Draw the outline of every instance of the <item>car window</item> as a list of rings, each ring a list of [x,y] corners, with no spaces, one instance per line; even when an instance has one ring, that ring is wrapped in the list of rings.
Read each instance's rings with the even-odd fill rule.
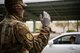
[[[76,39],[76,44],[80,44],[80,34],[77,34]]]
[[[54,44],[74,44],[75,42],[77,40],[74,40],[74,42],[72,42],[73,40],[70,38],[75,38],[76,39],[76,36],[70,35],[66,35],[64,36],[57,38],[59,39],[54,40]]]

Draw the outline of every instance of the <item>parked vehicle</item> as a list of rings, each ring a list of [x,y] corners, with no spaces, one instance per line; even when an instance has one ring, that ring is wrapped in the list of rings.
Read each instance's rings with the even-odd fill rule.
[[[42,53],[80,53],[80,32],[71,32],[67,33],[64,33],[60,35],[55,37],[48,42],[47,46],[43,49]],[[71,39],[73,36],[73,40]],[[73,41],[72,43],[70,42]]]

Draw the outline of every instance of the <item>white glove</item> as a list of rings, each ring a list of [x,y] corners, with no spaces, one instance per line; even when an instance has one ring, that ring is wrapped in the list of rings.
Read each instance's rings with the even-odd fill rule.
[[[51,21],[50,15],[45,11],[43,11],[43,17],[41,13],[40,15],[40,19],[43,26],[49,26]]]

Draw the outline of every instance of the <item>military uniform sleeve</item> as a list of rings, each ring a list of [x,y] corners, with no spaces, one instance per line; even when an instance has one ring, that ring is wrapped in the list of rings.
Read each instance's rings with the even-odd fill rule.
[[[26,28],[25,24],[21,23],[17,23],[15,29],[16,29],[15,33],[16,31],[16,35],[17,39],[24,47],[25,48],[28,50],[31,50],[29,49],[33,48],[33,36],[29,31],[27,27]]]
[[[34,37],[33,36],[24,24],[20,24],[16,27],[17,33],[17,37],[21,44],[23,44],[25,48],[29,50],[31,52],[29,53],[34,53],[42,51],[43,48],[47,45],[49,37],[50,32],[49,31],[50,28],[48,27],[42,27],[42,28],[39,35],[38,35]]]
[[[34,47],[30,52],[31,53],[33,53],[34,52],[34,48],[35,50],[36,52],[34,53],[38,53],[42,51],[45,46],[47,45],[50,33],[50,28],[48,27],[42,27],[42,28],[39,35],[34,37]]]

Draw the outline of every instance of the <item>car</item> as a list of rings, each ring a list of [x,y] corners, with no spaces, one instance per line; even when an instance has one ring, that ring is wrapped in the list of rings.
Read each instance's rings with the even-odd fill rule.
[[[59,35],[51,39],[51,40],[50,39],[46,47],[43,49],[42,53],[80,53],[80,32],[68,32],[68,33],[63,33],[63,34]],[[71,39],[71,37],[75,37],[73,38],[75,40],[74,43],[71,43],[71,40],[70,39]],[[75,38],[75,39],[74,38]]]

